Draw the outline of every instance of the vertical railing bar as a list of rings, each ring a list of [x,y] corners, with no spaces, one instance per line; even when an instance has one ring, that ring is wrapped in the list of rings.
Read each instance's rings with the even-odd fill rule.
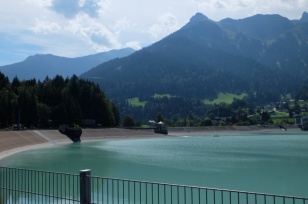
[[[49,195],[48,189],[49,191],[48,185],[49,181],[48,177],[48,173],[47,171],[44,175],[45,185],[45,189],[44,193],[45,195]],[[45,196],[44,201],[47,202],[48,197],[46,197]]]
[[[14,194],[15,196],[14,191],[14,185],[13,187],[14,183],[13,184],[14,180],[13,182],[14,178],[14,169],[12,168],[11,167],[10,178],[11,176],[10,181],[11,179],[10,183],[10,187],[11,195],[12,199],[14,199]]]
[[[153,204],[153,196],[154,198],[153,192],[154,194],[153,190],[154,186],[153,188],[153,182],[151,185],[152,197],[151,195],[152,203]]]
[[[122,201],[123,199],[123,204],[124,204],[124,200],[125,196],[124,187],[125,181],[121,182],[124,184],[122,184],[123,186],[123,190],[122,188],[123,192],[123,198]]]
[[[110,190],[112,190],[111,195],[112,193],[112,204],[114,204],[114,179],[111,179],[111,185],[112,189]]]
[[[3,173],[2,180],[0,181],[3,181],[3,185],[2,182],[1,183],[3,186],[3,192],[5,196],[4,195],[3,199],[4,204],[6,200],[4,200],[4,198],[7,198],[7,190],[5,189],[7,185],[6,179],[7,177],[7,170],[6,169],[2,171],[5,173]]]
[[[107,196],[106,194],[107,198],[107,203],[109,203],[109,179],[108,178],[106,179],[107,183],[107,187],[106,185],[107,191]]]
[[[158,202],[159,204],[160,196],[160,188],[159,184],[157,184],[158,192]]]
[[[61,181],[60,182],[60,187],[61,191],[60,189],[61,204],[62,204],[63,198],[63,187],[62,185],[63,177],[65,175],[61,174],[60,174]],[[64,178],[64,184],[65,182],[65,176]]]
[[[57,204],[59,203],[59,197],[61,197],[61,181],[59,180],[59,176],[61,179],[61,174],[57,173],[56,176],[57,174],[57,181],[56,179],[57,186],[56,184],[57,191],[56,189],[57,195],[56,200],[57,198]],[[59,191],[60,188],[60,193]]]
[[[11,193],[11,189],[10,191],[11,187],[10,188],[11,177],[11,169],[8,169],[7,184],[7,190],[8,194],[7,198],[9,198]]]
[[[166,204],[166,185],[164,183],[163,187],[164,189],[164,204]]]
[[[18,175],[18,170],[14,169],[12,169],[12,177],[11,175],[12,182],[11,184],[13,185],[8,188],[11,189],[12,193],[12,201],[13,201],[18,198],[19,190],[20,190],[19,183],[17,183],[18,177],[17,179]]]
[[[21,183],[21,188],[23,192],[25,199],[26,202],[26,197],[25,196],[27,187],[25,186],[27,186],[26,177],[27,177],[26,172],[25,170],[21,170],[22,174],[21,182],[22,184]],[[7,170],[5,174],[7,177]],[[7,190],[6,191],[7,193]]]
[[[16,169],[14,169],[14,183],[15,183],[13,188],[14,190],[14,197],[16,200],[19,196],[18,195],[20,191],[19,182],[16,181],[19,180],[19,173],[17,172],[20,172]]]
[[[101,201],[100,200],[100,181],[99,183],[100,179],[98,178],[96,179],[97,191],[97,202]]]
[[[30,190],[30,180],[31,182],[30,177],[30,171],[28,171],[28,179],[27,177],[28,181],[27,179],[28,187],[28,191],[27,189],[28,195],[28,204],[30,202],[29,198],[30,200],[30,192],[29,194]]]
[[[214,202],[212,203],[216,204],[216,190],[213,190]]]
[[[3,174],[3,169],[4,168],[0,167],[0,173],[1,171],[0,176],[0,194],[3,195],[4,195],[4,191],[3,180],[3,176],[4,172]],[[6,196],[2,196],[1,198],[0,196],[0,202],[3,203],[4,203],[3,197],[4,197]]]
[[[240,204],[240,193],[238,191],[237,195],[238,193],[238,204]]]
[[[142,195],[142,191],[141,184],[143,183],[139,182],[139,186],[140,190],[139,188],[140,194],[140,204],[141,202],[142,196],[141,193]]]
[[[61,203],[60,201],[61,204],[62,204],[63,196],[63,189],[62,185],[63,179],[62,181],[63,175],[64,174],[59,174],[60,178],[61,179],[59,183],[60,187],[60,195],[59,195]]]
[[[191,189],[191,203],[193,204],[193,188],[189,188]]]
[[[42,183],[41,185],[41,189],[40,187],[40,183],[38,186],[39,190],[40,188],[41,199],[41,203],[43,203],[43,195],[42,197],[43,193],[43,187],[44,189],[43,184],[43,180],[42,175],[43,177],[43,172],[39,172],[38,175],[38,179],[39,181],[37,182]],[[40,198],[39,201],[40,203]]]
[[[33,188],[33,170],[28,171],[30,172],[30,177],[28,183],[29,181],[29,198],[31,202],[33,195],[34,194],[32,194],[34,186]]]
[[[102,178],[102,201],[104,204],[104,178]]]
[[[173,185],[170,186],[170,191],[171,201],[170,199],[171,204],[173,203],[173,195],[172,191],[173,189]]]
[[[127,181],[128,187],[128,200],[129,204],[130,204],[130,181]]]
[[[5,194],[7,194],[6,198],[8,198],[10,194],[10,189],[9,191],[10,187],[10,182],[9,184],[10,180],[10,169],[7,170],[6,186],[7,187],[6,191],[7,193]]]
[[[134,194],[133,192],[134,200],[134,204],[136,203],[136,182],[135,181],[133,182],[134,186]]]
[[[34,199],[35,204],[37,200],[35,199],[37,198],[36,194],[38,190],[37,187],[36,182],[37,182],[36,178],[37,180],[36,175],[37,175],[36,172],[32,171],[33,183],[32,184],[33,188],[32,186],[33,189],[31,193],[33,197],[34,195],[33,201]]]
[[[14,199],[14,187],[13,189],[14,182],[13,184],[14,180],[13,182],[14,174],[14,169],[11,169],[10,172],[10,182],[9,187],[11,194],[12,199]]]
[[[120,200],[119,202],[120,198],[119,187],[120,182],[121,181],[117,180],[117,196],[118,204],[119,204]]]
[[[9,186],[8,186],[10,190],[12,199],[13,201],[15,197],[16,196],[14,190],[14,181],[13,179],[15,175],[14,171],[15,171],[14,169],[10,169],[9,182]]]
[[[56,189],[57,179],[57,174],[53,173],[52,176],[53,174],[53,199],[56,199],[57,193]]]
[[[66,200],[65,187],[63,186],[66,182],[66,175],[65,174],[61,174],[61,204]]]
[[[223,191],[221,189],[221,204],[223,204]],[[247,204],[248,204],[248,203],[247,202]]]
[[[53,203],[55,203],[55,199],[56,195],[55,187],[56,175],[55,173],[51,173],[52,177],[52,192],[53,194],[52,195]]]
[[[208,189],[206,189],[206,204],[208,203]]]
[[[181,202],[178,200],[180,200],[179,197],[179,186],[177,186],[177,198],[178,204]]]
[[[146,187],[145,185],[146,189],[146,193],[145,198],[146,196],[146,204],[148,204],[148,182],[145,183]]]
[[[88,176],[88,180],[91,180],[89,186],[90,184],[90,189],[93,189],[93,185],[95,185],[93,179],[92,181],[92,177],[90,176]],[[89,197],[90,197],[92,202],[94,202],[95,201],[94,196],[94,192],[91,190],[89,193]]]
[[[184,187],[184,203],[186,204],[186,187]]]
[[[20,193],[16,191],[19,189],[20,189],[18,180],[20,179],[18,178],[16,179],[17,176],[19,176],[19,173],[16,173],[17,172],[19,171],[15,169],[15,183],[16,193],[15,192],[16,198],[17,196],[18,198],[17,193],[19,194]]]
[[[257,204],[257,196],[258,195],[254,194],[255,198],[255,204]]]
[[[30,197],[30,193],[29,195],[30,189],[30,180],[31,182],[30,175],[30,171],[27,171],[27,178],[26,176],[27,181],[26,179],[27,185],[27,196],[28,204],[30,200],[29,201]]]
[[[5,180],[4,184],[5,182],[4,187],[7,187],[8,183],[7,185],[7,181],[8,175],[7,177],[8,172],[9,171],[5,170],[5,175],[4,180]],[[4,191],[5,191],[5,196],[6,194],[5,198],[9,197],[8,196],[8,192],[6,188]],[[25,182],[24,181],[24,183],[25,183]],[[5,201],[6,201],[6,200],[5,199]]]
[[[72,175],[68,176],[68,186],[65,185],[66,193],[67,196],[67,191],[69,196],[67,197],[71,197],[70,186],[71,180],[71,176]],[[74,195],[73,193],[72,199],[74,199]]]
[[[47,171],[46,178],[47,176],[46,180],[48,180],[48,195],[50,195],[50,173],[48,172]],[[48,201],[50,204],[50,196],[48,197]],[[47,194],[47,191],[46,192]]]
[[[59,173],[55,173],[56,178],[55,181],[56,184],[55,187],[56,196],[55,194],[56,203],[58,204],[59,202],[59,198],[58,200],[59,196],[59,176],[60,174]]]
[[[266,204],[266,195],[264,195],[264,204]]]
[[[5,189],[6,185],[6,179],[5,181],[6,176],[6,172],[4,168],[1,168],[1,173],[2,171],[1,176],[1,182],[0,180],[1,184],[1,193],[3,192],[4,197],[3,195],[2,200],[0,200],[1,201],[4,203],[5,203],[5,199],[4,199],[6,196],[7,198]]]
[[[71,199],[75,199],[75,194],[74,196],[75,192],[73,190],[72,188],[71,190],[71,184],[72,180],[71,182],[72,176],[69,176],[69,181],[67,189],[68,189],[69,195],[73,198]]]
[[[9,189],[10,189],[11,196],[13,196],[13,189],[14,191],[13,186],[13,172],[12,174],[13,169],[10,169],[9,185]]]
[[[56,186],[55,184],[56,188],[56,196],[57,204],[59,203],[59,199],[58,198],[60,197],[59,192],[59,182],[60,184],[59,178],[60,174],[58,173],[54,174],[56,175]]]
[[[75,188],[75,180],[76,180],[76,177],[71,178],[74,180],[72,182],[73,182],[73,195],[75,195],[77,199],[78,195],[77,192],[79,191]],[[76,194],[76,195],[75,195]]]
[[[201,194],[200,196],[201,192],[201,189],[199,187],[198,192],[198,198],[199,202],[198,203],[200,204],[201,202]]]

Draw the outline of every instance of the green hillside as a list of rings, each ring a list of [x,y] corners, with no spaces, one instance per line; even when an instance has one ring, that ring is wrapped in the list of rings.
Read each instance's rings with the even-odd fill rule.
[[[280,101],[282,96],[289,94],[294,98],[298,92],[299,88],[308,81],[308,46],[307,42],[308,30],[308,23],[302,20],[291,20],[278,15],[257,15],[241,20],[226,19],[218,22],[212,21],[202,14],[197,12],[185,26],[161,40],[126,57],[109,61],[98,66],[85,73],[81,77],[99,84],[110,98],[118,104],[122,115],[132,115],[143,120],[155,117],[156,112],[164,112],[171,117],[202,117],[208,110],[204,106],[223,103],[231,104],[233,99],[244,99],[249,103],[260,105]],[[297,98],[306,98],[305,88]],[[126,100],[130,99],[131,107],[127,107]]]
[[[233,102],[233,99],[242,99],[246,96],[248,95],[246,94],[242,94],[238,95],[229,93],[219,93],[217,98],[213,100],[211,100],[211,101],[207,99],[203,100],[203,103],[207,105],[219,104],[223,103],[230,104]]]

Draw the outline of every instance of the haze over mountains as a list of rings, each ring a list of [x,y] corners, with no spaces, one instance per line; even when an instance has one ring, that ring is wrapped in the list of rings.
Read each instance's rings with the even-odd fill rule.
[[[238,93],[246,93],[250,97],[263,102],[279,100],[281,95],[294,92],[299,86],[308,81],[308,15],[305,11],[300,20],[291,20],[279,15],[257,15],[239,20],[225,19],[215,23],[199,12],[191,18],[189,22],[179,30],[161,40],[126,57],[109,61],[98,66],[81,75],[82,77],[99,83],[106,93],[112,98],[124,99],[136,97],[145,99],[156,94],[170,94],[176,96],[201,99],[215,98],[219,92]]]
[[[20,80],[34,79],[43,81],[47,77],[52,78],[58,75],[65,77],[69,77],[74,74],[78,76],[81,74],[98,65],[109,60],[126,56],[136,51],[130,48],[124,48],[126,49],[113,50],[92,55],[74,58],[69,58],[47,54],[39,54],[29,57],[23,61],[13,64],[4,66],[0,66],[0,71],[7,76],[8,76],[11,81],[16,75]]]

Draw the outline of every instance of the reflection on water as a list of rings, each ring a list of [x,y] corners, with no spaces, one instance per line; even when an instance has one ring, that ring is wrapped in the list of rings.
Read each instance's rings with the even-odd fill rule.
[[[216,133],[210,136],[202,136],[167,138],[147,139],[100,142],[90,142],[86,143],[61,145],[46,149],[25,151],[0,161],[0,166],[18,167],[61,172],[76,173],[82,169],[92,169],[92,175],[99,176],[142,180],[213,187],[250,191],[301,196],[308,196],[308,143],[308,132],[294,131],[277,132],[247,133],[228,134],[224,133]]]

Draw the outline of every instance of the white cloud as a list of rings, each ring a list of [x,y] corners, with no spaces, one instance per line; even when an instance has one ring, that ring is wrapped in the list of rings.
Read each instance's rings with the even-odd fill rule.
[[[65,17],[70,19],[73,18],[82,12],[93,18],[97,18],[99,15],[105,8],[108,2],[109,1],[101,0],[52,0],[50,8],[56,12],[65,16]]]
[[[68,21],[68,25],[67,30],[68,31],[78,36],[88,43],[92,48],[99,52],[122,47],[120,43],[118,41],[116,36],[106,27],[84,14],[78,14],[75,19],[71,20]]]
[[[308,0],[268,0],[264,1],[254,0],[236,0],[238,1],[230,0],[206,0],[208,1],[200,0],[192,0],[197,4],[200,11],[212,19],[217,21],[225,18],[229,17],[237,19],[243,18],[257,14],[279,14],[286,17],[290,19],[298,19],[304,10],[308,10]]]
[[[125,30],[131,27],[132,25],[130,21],[126,18],[125,17],[121,19],[116,21],[114,26],[113,27],[114,30],[118,32]]]
[[[4,61],[1,58],[11,59],[9,53],[14,53],[14,56],[20,56],[40,53],[49,53],[66,56],[76,56],[125,47],[129,46],[136,49],[149,45],[182,27],[196,12],[201,12],[213,20],[218,21],[227,17],[238,19],[247,17],[258,13],[265,14],[269,14],[276,13],[291,19],[299,19],[304,11],[308,11],[308,0],[245,0],[184,0],[186,1],[170,0],[166,1],[160,0],[149,0],[145,1],[135,0],[126,1],[118,0],[10,0],[1,2],[0,14],[0,53],[6,54],[0,56],[0,61]],[[7,39],[14,43],[6,43]]]
[[[61,31],[61,26],[55,22],[49,21],[44,19],[40,20],[41,19],[36,19],[36,24],[35,26],[30,28],[30,30],[34,32],[36,34],[42,34],[46,35],[52,33],[56,33],[60,31]]]
[[[25,0],[26,2],[32,5],[35,5],[41,8],[45,8],[51,6],[52,0]]]
[[[173,15],[169,13],[167,13],[160,15],[158,18],[158,22],[153,25],[149,28],[149,33],[154,39],[158,39],[163,37],[177,30],[180,26],[178,21],[176,17]]]
[[[127,42],[125,45],[125,47],[129,47],[134,49],[137,50],[141,49],[142,47],[139,42],[135,41],[129,41],[131,42]]]

